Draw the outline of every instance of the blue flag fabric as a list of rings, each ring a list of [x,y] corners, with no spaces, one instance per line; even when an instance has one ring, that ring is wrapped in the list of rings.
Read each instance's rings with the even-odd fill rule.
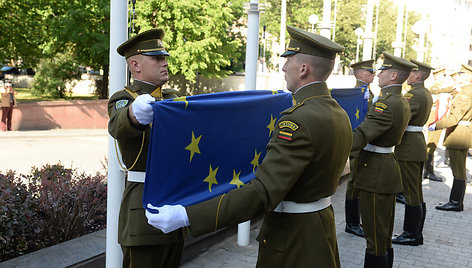
[[[332,89],[331,94],[332,96],[338,103],[347,113],[349,117],[351,123],[351,127],[353,130],[358,127],[365,117],[367,113],[368,109],[368,102],[367,98],[368,90],[367,86],[362,86],[355,88],[342,88]]]
[[[282,111],[292,106],[292,94],[281,91],[251,90],[253,91],[226,92],[185,97],[153,103],[154,115],[149,147],[143,201],[144,208],[149,203],[157,206],[178,204],[186,206],[202,202],[242,186],[255,177],[255,172],[265,155],[265,148],[275,128],[276,123]],[[359,109],[359,118],[363,119],[366,111],[362,110],[364,101],[362,90],[344,89],[332,89],[332,95],[347,112],[351,120],[353,127],[358,125],[356,113]]]
[[[143,200],[144,207],[148,202],[156,206],[180,204],[184,206],[198,203],[240,187],[254,178],[255,171],[264,158],[266,146],[282,111],[292,106],[292,94],[279,91],[255,91],[227,92],[184,97],[158,102],[153,105],[154,115],[148,154],[146,177]]]

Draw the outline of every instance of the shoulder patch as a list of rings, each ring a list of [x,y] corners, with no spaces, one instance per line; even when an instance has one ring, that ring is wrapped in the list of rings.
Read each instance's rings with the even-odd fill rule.
[[[115,108],[116,110],[126,107],[129,102],[129,100],[118,100],[115,104]]]
[[[413,97],[413,94],[411,93],[407,93],[403,96],[408,100],[412,99],[410,98]]]
[[[387,105],[385,103],[377,101],[374,105],[374,111],[376,112],[383,113],[384,110],[387,109]]]
[[[292,133],[281,131],[279,131],[278,138],[289,141],[293,140],[292,139]]]
[[[292,130],[292,131],[296,131],[299,128],[298,125],[291,121],[282,121],[281,123],[280,121],[278,125],[280,129],[284,128],[288,128]]]

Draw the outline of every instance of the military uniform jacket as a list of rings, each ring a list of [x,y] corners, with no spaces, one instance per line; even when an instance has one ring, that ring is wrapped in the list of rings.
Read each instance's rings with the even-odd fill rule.
[[[192,205],[186,208],[189,217],[191,232],[194,236],[213,231],[223,227],[233,225],[250,219],[262,212],[267,212],[257,240],[263,245],[279,251],[287,250],[284,245],[289,241],[296,241],[295,249],[308,255],[307,249],[314,249],[320,243],[325,243],[325,238],[310,240],[303,234],[325,229],[327,226],[319,226],[320,217],[317,212],[296,214],[271,212],[282,200],[302,203],[311,202],[333,195],[336,189],[350,150],[352,138],[349,119],[345,112],[330,95],[325,82],[310,83],[298,90],[294,95],[294,106],[284,111],[267,146],[267,153],[262,163],[256,171],[256,178],[241,188],[199,204]],[[300,260],[304,267],[313,265]]]
[[[141,128],[137,128],[132,125],[127,111],[137,95],[146,94],[156,92],[160,95],[160,87],[156,90],[156,86],[135,80],[126,90],[118,91],[110,97],[108,104],[109,121],[108,126],[108,130],[111,136],[116,139],[125,166],[133,171],[139,171],[143,172],[146,170],[147,152],[149,146],[150,130],[150,126],[144,126]],[[168,234],[165,234],[148,224],[142,202],[144,183],[130,182],[128,180],[124,191],[120,210],[119,221],[118,242],[123,246],[152,245],[170,243],[183,239],[182,232],[180,229]],[[174,91],[168,91],[162,94],[164,99],[177,97]],[[132,167],[135,160],[136,164]]]
[[[424,82],[417,82],[412,85],[412,89],[404,96],[408,101],[411,113],[411,118],[409,121],[408,125],[413,126],[424,126],[428,119],[430,114],[433,101],[431,94],[424,86]],[[395,147],[395,155],[399,160],[408,161],[425,161],[427,158],[427,148],[423,132],[413,132],[405,131],[400,144]]]
[[[381,89],[381,93],[378,99],[369,110],[364,121],[353,131],[353,140],[352,151],[358,150],[363,148],[369,143],[376,146],[387,147],[395,146],[399,144],[410,119],[410,109],[407,101],[401,94],[402,85],[391,85]],[[364,191],[387,194],[402,192],[402,187],[400,172],[395,155],[391,153],[386,154],[370,152],[363,149],[359,155],[356,174],[355,187]]]
[[[472,84],[464,85],[459,93],[454,97],[452,101],[449,115],[436,122],[436,129],[450,128],[450,131],[446,131],[446,136],[443,144],[448,148],[457,149],[466,149],[472,147],[472,126],[469,124],[472,120]]]

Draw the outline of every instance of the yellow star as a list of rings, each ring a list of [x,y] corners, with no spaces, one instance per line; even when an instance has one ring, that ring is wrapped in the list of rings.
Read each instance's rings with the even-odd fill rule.
[[[271,121],[269,125],[267,125],[267,127],[269,130],[269,137],[271,137],[271,135],[275,128],[276,118],[273,118],[272,113],[271,116]]]
[[[272,91],[272,95],[274,95],[278,94],[278,91],[274,90]]]
[[[186,96],[181,96],[183,97],[178,97],[173,99],[173,101],[184,101],[185,103],[185,107],[186,109],[188,105],[188,101],[186,100]]]
[[[255,150],[255,154],[254,159],[249,163],[253,165],[253,174],[255,171],[256,167],[260,166],[259,165],[259,158],[261,153],[261,151],[258,155],[257,150]]]
[[[238,189],[242,186],[245,184],[239,179],[239,174],[240,176],[241,170],[240,172],[236,174],[235,170],[233,170],[233,177],[230,183],[231,184],[236,185]]]
[[[359,114],[360,112],[359,108],[356,108],[356,114],[355,112],[356,120],[358,120],[360,116]]]
[[[216,174],[218,170],[219,167],[218,167],[214,170],[213,171],[211,164],[209,170],[209,174],[203,181],[210,183],[209,184],[209,190],[211,193],[212,189],[211,191],[212,184],[218,184],[217,180],[216,179]]]
[[[186,147],[184,148],[189,151],[190,151],[190,158],[189,163],[190,163],[195,153],[201,154],[200,153],[200,151],[198,145],[202,136],[201,134],[198,138],[195,138],[194,132],[192,130],[192,136],[191,143]]]

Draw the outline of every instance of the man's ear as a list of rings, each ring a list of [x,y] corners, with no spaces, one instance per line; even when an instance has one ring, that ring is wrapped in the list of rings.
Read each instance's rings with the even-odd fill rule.
[[[310,71],[309,69],[310,67],[308,64],[304,63],[300,65],[300,77],[304,77],[308,75]]]
[[[393,81],[397,80],[398,74],[399,73],[395,71],[391,71],[390,74],[390,80]]]
[[[134,58],[130,60],[128,64],[131,69],[136,72],[140,72],[141,71],[141,67],[138,60],[135,58]]]

